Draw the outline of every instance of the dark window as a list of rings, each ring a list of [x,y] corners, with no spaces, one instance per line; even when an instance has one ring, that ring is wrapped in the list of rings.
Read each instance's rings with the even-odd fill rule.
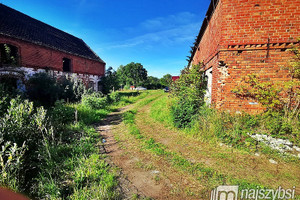
[[[88,84],[88,88],[94,90],[94,82],[92,81],[91,80]]]
[[[102,91],[103,87],[102,86],[102,82],[100,80],[98,83],[98,91]]]
[[[63,58],[63,72],[71,72],[71,60],[67,58]]]
[[[13,77],[2,75],[0,78],[0,84],[3,84],[6,88],[7,89],[10,91],[12,91],[12,90],[17,88],[17,83],[18,79]]]
[[[12,45],[8,44],[2,44],[4,43],[0,44],[0,66],[6,65],[10,65],[17,66],[18,64],[18,58],[19,60],[18,52],[18,48]]]

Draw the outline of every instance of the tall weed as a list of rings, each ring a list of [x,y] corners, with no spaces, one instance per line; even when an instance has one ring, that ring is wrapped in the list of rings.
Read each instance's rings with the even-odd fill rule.
[[[26,148],[25,141],[21,147],[18,147],[16,143],[7,142],[3,142],[3,138],[0,138],[0,147],[1,145],[0,154],[0,170],[1,174],[0,181],[0,185],[8,187],[16,191],[21,191],[22,189],[21,187],[24,180],[24,174],[22,173],[23,157],[25,153]]]
[[[48,127],[48,121],[46,117],[46,110],[42,107],[34,109],[33,104],[27,100],[15,99],[11,99],[9,107],[4,115],[0,120],[0,139],[5,142],[0,145],[2,145],[3,155],[9,155],[7,154],[16,155],[10,160],[16,159],[19,164],[18,169],[22,171],[22,175],[24,178],[17,179],[20,185],[22,185],[24,190],[24,186],[29,183],[28,179],[31,179],[32,175],[37,173],[40,163],[49,156],[48,149],[49,143],[54,140],[53,128]],[[12,170],[16,165],[8,165],[9,168],[8,171]],[[6,181],[13,183],[16,177],[12,177],[12,179]],[[23,165],[19,158],[23,157]],[[7,157],[8,161],[9,161],[11,157]],[[8,146],[12,146],[9,149]]]

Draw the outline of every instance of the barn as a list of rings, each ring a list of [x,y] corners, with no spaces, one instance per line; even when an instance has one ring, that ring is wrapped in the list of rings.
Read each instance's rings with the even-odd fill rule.
[[[101,77],[103,77],[105,73],[105,62],[81,39],[42,22],[4,5],[0,3],[0,74],[9,74],[21,78],[27,78],[33,74],[39,72],[43,72],[47,71],[57,78],[63,76],[69,77],[72,76],[82,79],[86,86],[96,91],[101,90]]]
[[[261,104],[248,99],[243,99],[237,98],[233,91],[241,82],[242,78],[250,74],[255,74],[260,76],[264,81],[286,81],[291,79],[285,67],[294,55],[288,50],[299,43],[297,39],[300,35],[300,1],[272,0],[211,0],[211,2],[200,30],[192,49],[192,53],[189,60],[189,65],[202,63],[206,76],[208,80],[206,98],[207,103],[218,109],[236,112],[244,111],[250,113],[258,112],[262,110]]]

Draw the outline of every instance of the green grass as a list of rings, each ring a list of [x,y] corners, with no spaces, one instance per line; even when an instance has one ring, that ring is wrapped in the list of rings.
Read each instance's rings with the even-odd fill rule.
[[[75,136],[71,143],[67,144],[61,144],[50,149],[50,153],[52,158],[48,160],[44,169],[40,173],[40,175],[37,181],[39,183],[35,195],[39,198],[51,197],[49,199],[103,199],[116,198],[121,195],[116,192],[116,188],[118,184],[116,174],[112,168],[108,166],[104,159],[103,155],[100,155],[99,148],[96,146],[101,140],[100,136],[92,126],[88,126],[80,122],[72,126],[69,129],[75,133],[78,131],[79,135]]]
[[[172,127],[173,125],[173,123],[169,107],[170,102],[168,102],[168,96],[164,95],[166,96],[164,96],[153,103],[150,110],[150,116],[158,121],[163,123],[169,127]]]
[[[249,189],[266,188],[258,183],[248,182],[242,179],[236,179],[228,175],[222,174],[212,168],[208,167],[201,163],[195,163],[191,162],[187,159],[175,152],[170,151],[166,146],[162,144],[157,142],[152,138],[148,138],[142,135],[140,131],[135,123],[135,116],[137,112],[137,109],[133,109],[124,113],[123,116],[124,123],[126,124],[129,134],[134,136],[138,140],[140,144],[140,149],[143,151],[148,151],[155,156],[161,157],[168,162],[174,167],[184,172],[189,174],[194,177],[200,182],[207,188],[212,189],[218,185],[231,184],[239,184],[241,191],[242,189],[251,188]],[[165,96],[152,104],[153,111],[156,107],[166,108],[163,106],[160,104],[165,101]],[[152,102],[150,99],[145,99],[138,103],[144,106]],[[158,112],[154,112],[154,116],[160,116]],[[161,111],[160,112],[164,117],[165,113]],[[162,119],[167,119],[163,117]]]
[[[273,188],[266,183],[263,185],[257,181],[246,177],[242,179],[233,177],[235,175],[224,174],[202,163],[192,162],[181,154],[169,150],[168,147],[158,142],[153,138],[143,135],[135,123],[135,118],[140,107],[135,107],[135,108],[124,113],[124,122],[127,126],[128,132],[131,135],[138,141],[140,150],[151,153],[155,157],[162,158],[175,168],[196,178],[201,184],[205,186],[207,192],[208,191],[219,185],[239,185],[239,190],[248,189],[255,189],[262,188],[260,189]],[[215,114],[213,110],[209,109],[201,116],[203,117],[202,121],[198,127],[193,126],[189,129],[184,129],[183,132],[197,137],[198,138],[203,137],[205,141],[212,141],[213,145],[218,144],[221,140],[223,143],[222,137],[218,137],[214,133],[221,130],[219,130],[223,124],[222,122],[216,122],[221,124],[209,123],[208,119],[211,120],[220,120],[220,116]],[[160,122],[171,129],[175,128],[172,124],[172,118],[170,117],[170,113],[168,105],[168,96],[163,96],[154,102],[149,99],[145,99],[139,102],[140,105],[145,106],[152,102],[150,109],[150,113],[151,117]],[[248,154],[252,152],[251,147],[243,146],[234,146],[243,154]],[[212,152],[212,156],[218,160],[219,158],[224,159],[230,159],[230,154],[224,153],[217,154]],[[267,154],[277,158],[273,151],[262,145],[261,152],[266,151]],[[239,129],[238,124],[233,126],[235,127],[237,132],[233,132],[229,134],[236,134],[235,137],[238,137]],[[264,177],[274,179],[273,174],[266,174]],[[199,132],[200,128],[209,133],[205,136],[206,132]],[[231,118],[225,115],[225,120],[231,120]],[[230,140],[230,142],[234,142],[234,140]],[[290,177],[290,174],[286,175]]]
[[[141,91],[143,92],[135,91],[129,91],[119,92],[120,94],[120,101],[116,103],[117,104],[111,106],[112,108],[121,107],[131,104],[135,103],[136,102],[141,99],[145,98],[147,96],[156,92],[157,91],[146,90],[148,91]]]
[[[50,146],[49,151],[50,158],[43,163],[41,170],[35,181],[37,183],[31,193],[32,197],[40,199],[68,199],[72,200],[99,199],[120,199],[122,194],[117,191],[118,183],[116,170],[107,164],[104,159],[104,155],[101,155],[98,146],[101,142],[101,138],[98,132],[95,130],[94,125],[104,118],[112,111],[121,107],[138,101],[153,93],[152,91],[140,92],[142,93],[132,92],[121,92],[121,96],[120,101],[106,106],[102,109],[93,109],[88,106],[81,103],[77,104],[73,104],[65,105],[77,109],[78,121],[74,123],[65,124],[65,131],[64,135],[68,136],[66,141],[54,146]],[[133,118],[129,114],[128,119]]]
[[[236,115],[232,115],[228,113],[218,111],[205,107],[203,107],[196,119],[192,121],[191,126],[180,130],[189,135],[195,136],[203,141],[217,145],[221,142],[234,147],[234,148],[252,153],[259,152],[264,154],[271,158],[283,160],[287,162],[299,162],[298,158],[289,155],[283,154],[263,144],[259,144],[246,133],[260,133],[258,132],[264,128],[267,121],[261,120],[259,116],[251,116],[246,114]],[[169,128],[177,129],[174,125],[172,115],[170,109],[170,105],[173,103],[171,98],[165,95],[151,105],[150,112],[150,116],[155,120],[162,123]],[[267,134],[264,130],[262,134]]]

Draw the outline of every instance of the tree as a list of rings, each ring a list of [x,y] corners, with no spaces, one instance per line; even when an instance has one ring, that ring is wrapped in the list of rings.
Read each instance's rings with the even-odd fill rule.
[[[86,92],[85,87],[82,82],[78,80],[74,77],[70,79],[64,76],[59,77],[57,79],[44,72],[40,72],[42,73],[37,73],[31,76],[26,83],[27,95],[30,100],[34,102],[47,107],[49,106],[53,106],[56,101],[63,99],[66,101],[74,102],[80,100],[82,95]]]
[[[160,80],[161,84],[162,85],[166,87],[169,87],[171,85],[172,81],[172,75],[168,74],[164,75]]]
[[[124,85],[133,85],[137,86],[143,84],[147,79],[147,71],[143,66],[142,64],[132,62],[124,66],[122,65],[118,68],[117,73],[117,75],[121,84]]]
[[[162,85],[159,78],[151,76],[150,75],[147,79],[147,80],[144,84],[145,87],[149,89],[158,89],[162,88]]]
[[[105,75],[106,76],[102,78],[103,88],[103,92],[104,94],[108,94],[110,91],[119,89],[120,87],[119,81],[118,79],[118,75],[116,71],[111,67],[110,67],[106,70]]]
[[[29,79],[26,86],[28,98],[32,101],[37,102],[41,105],[46,106],[52,106],[56,100],[59,100],[61,89],[58,85],[55,79],[47,74],[48,73],[37,73],[32,76]]]

